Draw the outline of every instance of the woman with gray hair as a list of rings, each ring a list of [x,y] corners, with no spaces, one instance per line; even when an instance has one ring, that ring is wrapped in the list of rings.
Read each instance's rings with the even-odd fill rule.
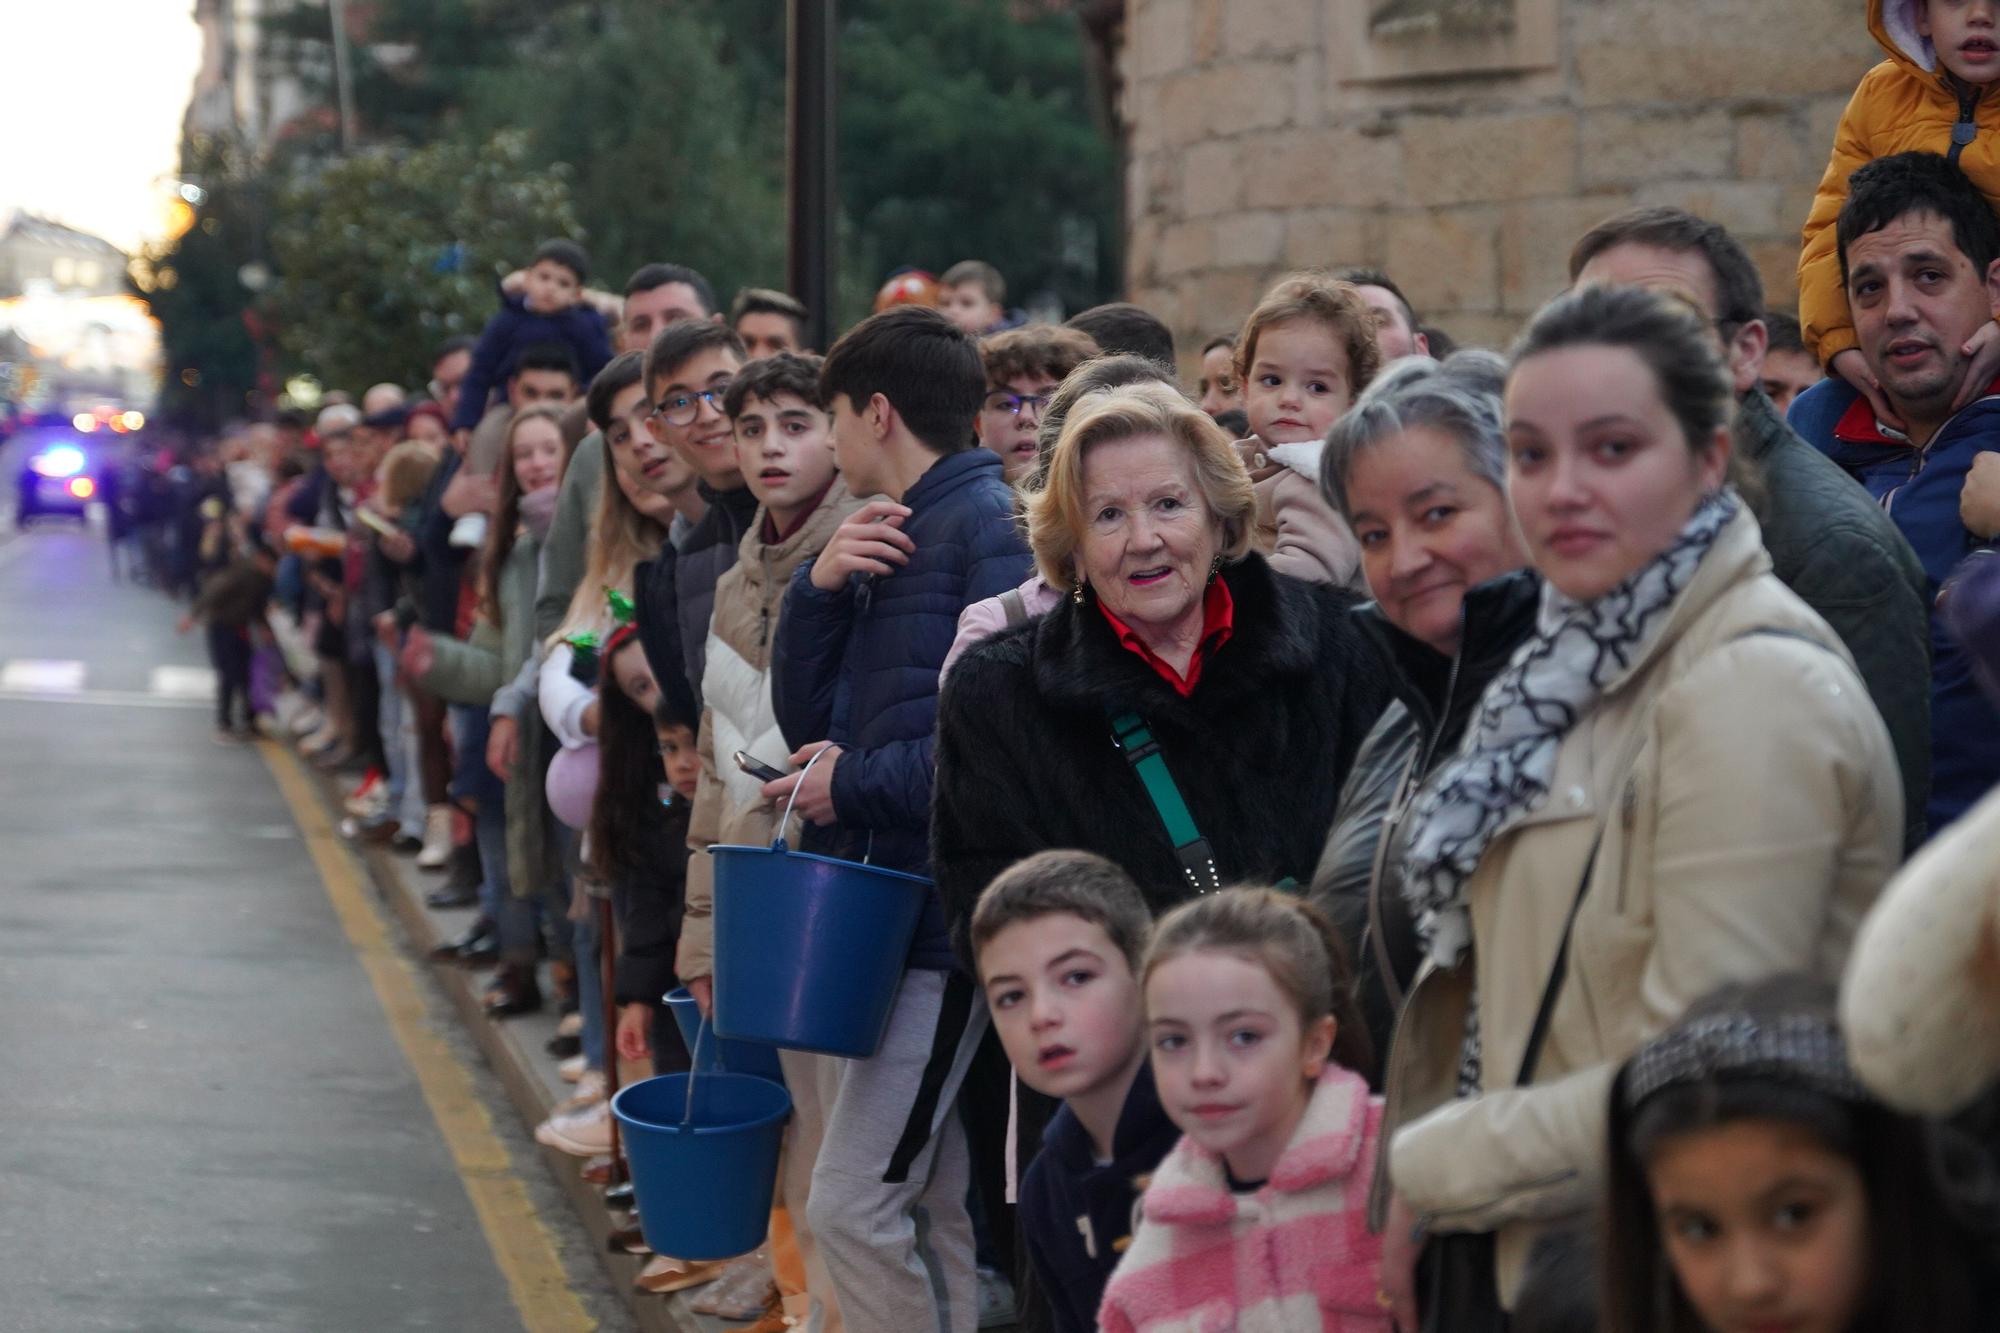
[[[1442,362],[1414,356],[1392,363],[1330,431],[1321,466],[1321,490],[1355,533],[1373,601],[1354,612],[1393,666],[1391,682],[1396,698],[1367,736],[1343,787],[1332,828],[1311,884],[1311,898],[1338,924],[1354,961],[1362,1009],[1378,1051],[1386,1050],[1397,1012],[1421,960],[1421,948],[1397,875],[1410,805],[1424,778],[1456,750],[1486,685],[1533,629],[1539,590],[1503,495],[1502,389],[1506,364],[1493,353],[1467,349]]]

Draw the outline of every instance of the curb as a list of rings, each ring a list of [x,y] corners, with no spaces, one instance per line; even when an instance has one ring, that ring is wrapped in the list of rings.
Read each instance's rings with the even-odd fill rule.
[[[384,848],[344,842],[366,870],[376,892],[391,911],[405,941],[445,995],[529,1131],[549,1116],[560,1096],[540,1067],[548,1059],[523,1049],[518,1019],[498,1021],[487,1018],[479,1000],[486,973],[424,961],[425,954],[448,937],[421,898],[430,885],[412,866]],[[648,1259],[609,1249],[608,1238],[616,1228],[598,1187],[582,1179],[580,1159],[536,1143],[543,1165],[561,1188],[593,1246],[598,1259],[642,1333],[728,1333],[748,1326],[694,1313],[686,1292],[660,1297],[638,1290],[633,1283]],[[336,827],[343,814],[335,780],[311,765],[305,766]]]

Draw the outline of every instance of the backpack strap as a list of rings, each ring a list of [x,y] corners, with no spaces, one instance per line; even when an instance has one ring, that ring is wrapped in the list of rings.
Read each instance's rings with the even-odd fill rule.
[[[1012,628],[1028,620],[1029,616],[1021,590],[1017,587],[1008,590],[1000,595],[999,600],[1005,616],[1005,628]]]
[[[1146,792],[1191,887],[1197,895],[1218,890],[1221,886],[1212,847],[1200,832],[1147,723],[1136,713],[1129,710],[1109,713],[1114,744],[1121,751]]]

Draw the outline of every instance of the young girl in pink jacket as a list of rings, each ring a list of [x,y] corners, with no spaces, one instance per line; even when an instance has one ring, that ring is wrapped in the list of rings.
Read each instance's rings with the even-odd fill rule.
[[[1106,1333],[1222,1333],[1386,1333],[1391,1325],[1378,1289],[1381,1241],[1367,1230],[1367,1203],[1383,1108],[1364,1078],[1372,1059],[1341,945],[1326,918],[1299,898],[1267,889],[1234,889],[1197,899],[1171,912],[1157,926],[1143,974],[1152,1067],[1163,1106],[1184,1136],[1158,1169],[1139,1204],[1140,1221],[1131,1246],[1109,1282],[1098,1321]]]

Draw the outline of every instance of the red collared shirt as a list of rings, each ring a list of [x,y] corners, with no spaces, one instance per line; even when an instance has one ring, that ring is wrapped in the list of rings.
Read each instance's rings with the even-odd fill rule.
[[[1836,424],[1833,434],[1837,440],[1850,443],[1866,443],[1914,447],[1912,442],[1906,435],[1888,430],[1875,417],[1872,405],[1866,396],[1858,394],[1854,401]],[[2000,376],[1987,386],[1982,397],[2000,394]]]
[[[1226,582],[1219,578],[1210,583],[1204,596],[1202,634],[1184,677],[1168,662],[1155,653],[1137,634],[1099,601],[1097,605],[1123,646],[1146,662],[1183,697],[1189,697],[1200,679],[1205,663],[1233,634],[1234,601]]]

